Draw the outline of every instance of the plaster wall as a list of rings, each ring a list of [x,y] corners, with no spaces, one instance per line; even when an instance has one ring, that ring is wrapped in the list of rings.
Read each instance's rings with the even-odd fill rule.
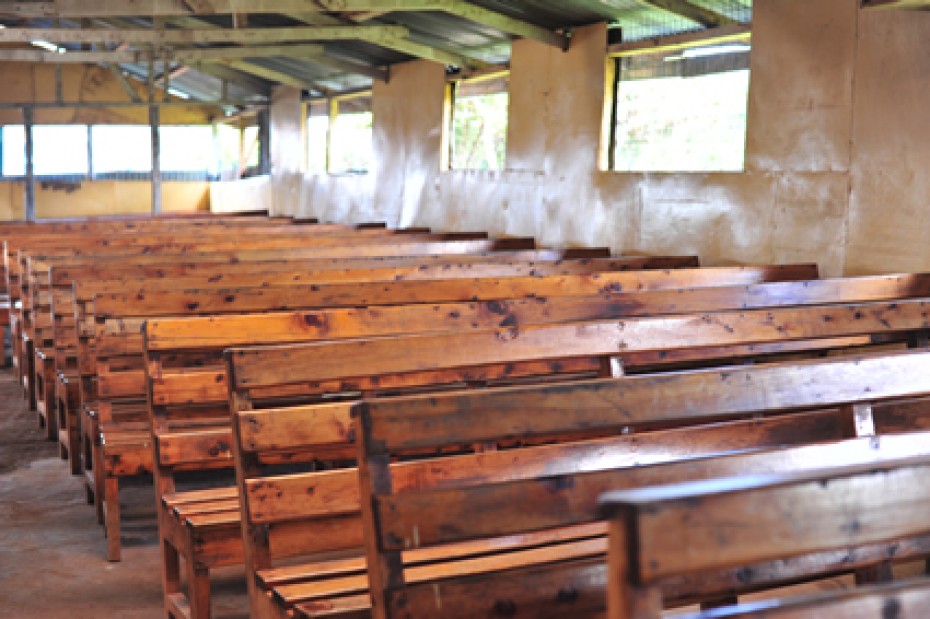
[[[38,103],[50,103],[56,101],[56,86],[55,67],[51,65],[9,62],[0,64],[0,104],[31,102]],[[94,65],[66,64],[61,67],[62,100],[68,102],[130,102],[129,98],[110,70]],[[40,108],[35,111],[34,122],[38,124],[148,124],[148,109],[144,103],[137,107],[97,108]],[[162,110],[161,119],[162,124],[202,124],[211,122],[211,116],[221,112],[204,106],[189,107],[180,105],[167,107]],[[16,109],[0,109],[0,124],[22,124],[22,113]],[[147,101],[144,84],[129,80],[131,86],[141,101]],[[176,102],[182,100],[172,97]]]
[[[925,204],[930,182],[918,173],[930,163],[930,125],[923,117],[930,101],[930,61],[921,44],[930,33],[930,13],[859,11],[857,0],[755,0],[746,169],[742,174],[624,174],[599,171],[606,37],[603,24],[576,31],[568,54],[525,39],[514,44],[511,71],[511,101],[506,170],[501,172],[441,171],[441,147],[443,79],[441,66],[419,61],[392,69],[391,83],[374,87],[376,171],[365,177],[292,176],[290,203],[275,203],[280,212],[341,221],[382,219],[392,225],[423,225],[452,230],[480,229],[499,234],[533,235],[548,245],[607,245],[617,252],[698,253],[705,264],[817,261],[824,275],[927,268],[930,250],[922,240],[930,223]]]
[[[51,218],[124,214],[145,214],[151,211],[151,185],[147,182],[119,181],[90,181],[78,183],[43,183],[39,181],[36,186],[36,215],[38,219]],[[182,212],[209,211],[209,182],[164,182],[163,187],[163,211],[168,212]],[[24,219],[24,190],[22,182],[2,182],[0,186],[0,220]]]

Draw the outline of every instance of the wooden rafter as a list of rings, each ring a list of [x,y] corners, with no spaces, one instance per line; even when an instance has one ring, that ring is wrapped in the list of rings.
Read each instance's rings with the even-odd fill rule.
[[[641,4],[653,8],[658,8],[691,20],[707,28],[712,28],[734,24],[738,22],[722,13],[708,9],[693,3],[688,0],[636,0]]]
[[[862,0],[862,7],[866,9],[887,9],[910,10],[919,10],[930,9],[930,0]]]
[[[464,0],[153,0],[132,5],[114,0],[58,0],[54,2],[0,2],[0,13],[24,17],[101,17],[210,15],[215,14],[328,12],[346,12],[355,13],[376,12],[381,14],[399,11],[437,11],[446,12],[518,36],[535,39],[558,47],[567,48],[568,39],[563,35],[495,11],[478,6]]]

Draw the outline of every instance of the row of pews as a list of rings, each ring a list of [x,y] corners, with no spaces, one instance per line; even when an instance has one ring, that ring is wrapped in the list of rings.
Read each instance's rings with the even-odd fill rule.
[[[188,216],[0,225],[17,376],[49,439],[56,440],[72,474],[82,479],[107,536],[107,559],[121,559],[120,481],[149,473],[154,478],[166,617],[208,618],[211,613],[211,571],[244,564],[252,617],[564,617],[657,618],[673,607],[700,617],[918,617],[930,597],[924,580],[896,580],[904,565],[930,557],[930,526],[922,523],[930,492],[930,350],[930,275],[913,274],[821,280],[813,264],[702,268],[695,257],[612,256],[605,249],[539,250],[532,239],[339,225],[256,216]],[[780,588],[846,574],[858,587],[788,598]]]

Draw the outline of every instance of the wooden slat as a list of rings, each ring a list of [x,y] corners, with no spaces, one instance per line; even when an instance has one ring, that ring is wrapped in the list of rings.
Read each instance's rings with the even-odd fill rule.
[[[615,430],[649,423],[706,421],[741,413],[770,412],[930,395],[930,352],[911,352],[692,371],[677,374],[636,376],[618,380],[607,379],[545,386],[515,387],[490,391],[468,390],[434,395],[412,396],[367,401],[364,406],[371,444],[384,452],[435,447],[449,442],[479,443],[501,437],[524,438],[558,432],[592,430]],[[532,414],[532,425],[524,422],[527,412]]]
[[[515,326],[505,329],[421,336],[391,337],[364,341],[234,349],[231,356],[235,389],[304,381],[311,377],[316,380],[327,380],[340,376],[357,376],[424,371],[443,367],[507,363],[516,358],[530,360],[555,359],[586,355],[619,355],[627,352],[819,338],[925,329],[930,328],[930,304],[922,300],[904,300],[893,303],[871,303],[700,314],[677,317],[644,318],[547,326]]]
[[[633,557],[638,582],[651,583],[675,574],[715,569],[836,548],[843,548],[928,534],[930,527],[918,506],[930,502],[930,458],[924,438],[923,456],[796,472],[727,478],[611,493],[601,500],[606,514],[637,526],[637,549]]]

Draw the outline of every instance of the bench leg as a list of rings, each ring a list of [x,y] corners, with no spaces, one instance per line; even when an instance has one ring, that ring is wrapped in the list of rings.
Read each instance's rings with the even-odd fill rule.
[[[80,475],[82,471],[81,464],[79,424],[73,404],[72,389],[66,385],[56,383],[56,410],[59,426],[59,440],[64,457],[68,459],[72,475]]]
[[[162,574],[163,590],[165,598],[165,606],[166,614],[173,619],[180,619],[180,617],[174,617],[173,604],[169,603],[169,599],[176,597],[182,593],[180,567],[180,556],[176,549],[170,544],[168,540],[163,539],[161,542],[162,556]]]
[[[857,586],[872,584],[888,583],[893,581],[893,565],[891,561],[883,561],[875,565],[855,571],[855,582]]]
[[[92,454],[90,450],[89,442],[84,439],[82,434],[79,444],[81,462],[81,468],[83,472],[84,482],[86,493],[86,500],[89,505],[96,505],[96,499],[95,484],[93,478],[94,473],[93,468]]]
[[[97,515],[98,523],[104,524],[104,505],[107,495],[104,474],[104,465],[102,453],[102,446],[92,442],[91,444],[92,454],[91,458],[92,464],[93,491],[95,499],[95,506]]]
[[[30,411],[37,411],[37,397],[35,381],[35,355],[33,342],[31,340],[25,344],[24,356],[26,363],[24,369],[24,379],[26,383],[26,397]]]
[[[107,543],[107,559],[112,562],[120,561],[121,557],[120,520],[119,491],[119,481],[117,477],[107,477],[105,483],[104,501],[105,507],[105,528]]]
[[[37,408],[40,409],[40,416],[44,417],[44,423],[46,430],[46,436],[48,440],[54,441],[58,440],[58,429],[57,416],[54,412],[55,402],[53,386],[53,382],[49,380],[48,372],[44,364],[37,367],[36,379],[37,387]]]
[[[210,619],[211,613],[211,596],[209,574],[209,570],[199,564],[190,556],[188,559],[188,597],[190,605],[191,619]]]
[[[706,600],[700,603],[701,610],[712,610],[712,609],[730,606],[734,606],[738,604],[738,600],[737,596],[723,596],[723,597],[711,600]]]

